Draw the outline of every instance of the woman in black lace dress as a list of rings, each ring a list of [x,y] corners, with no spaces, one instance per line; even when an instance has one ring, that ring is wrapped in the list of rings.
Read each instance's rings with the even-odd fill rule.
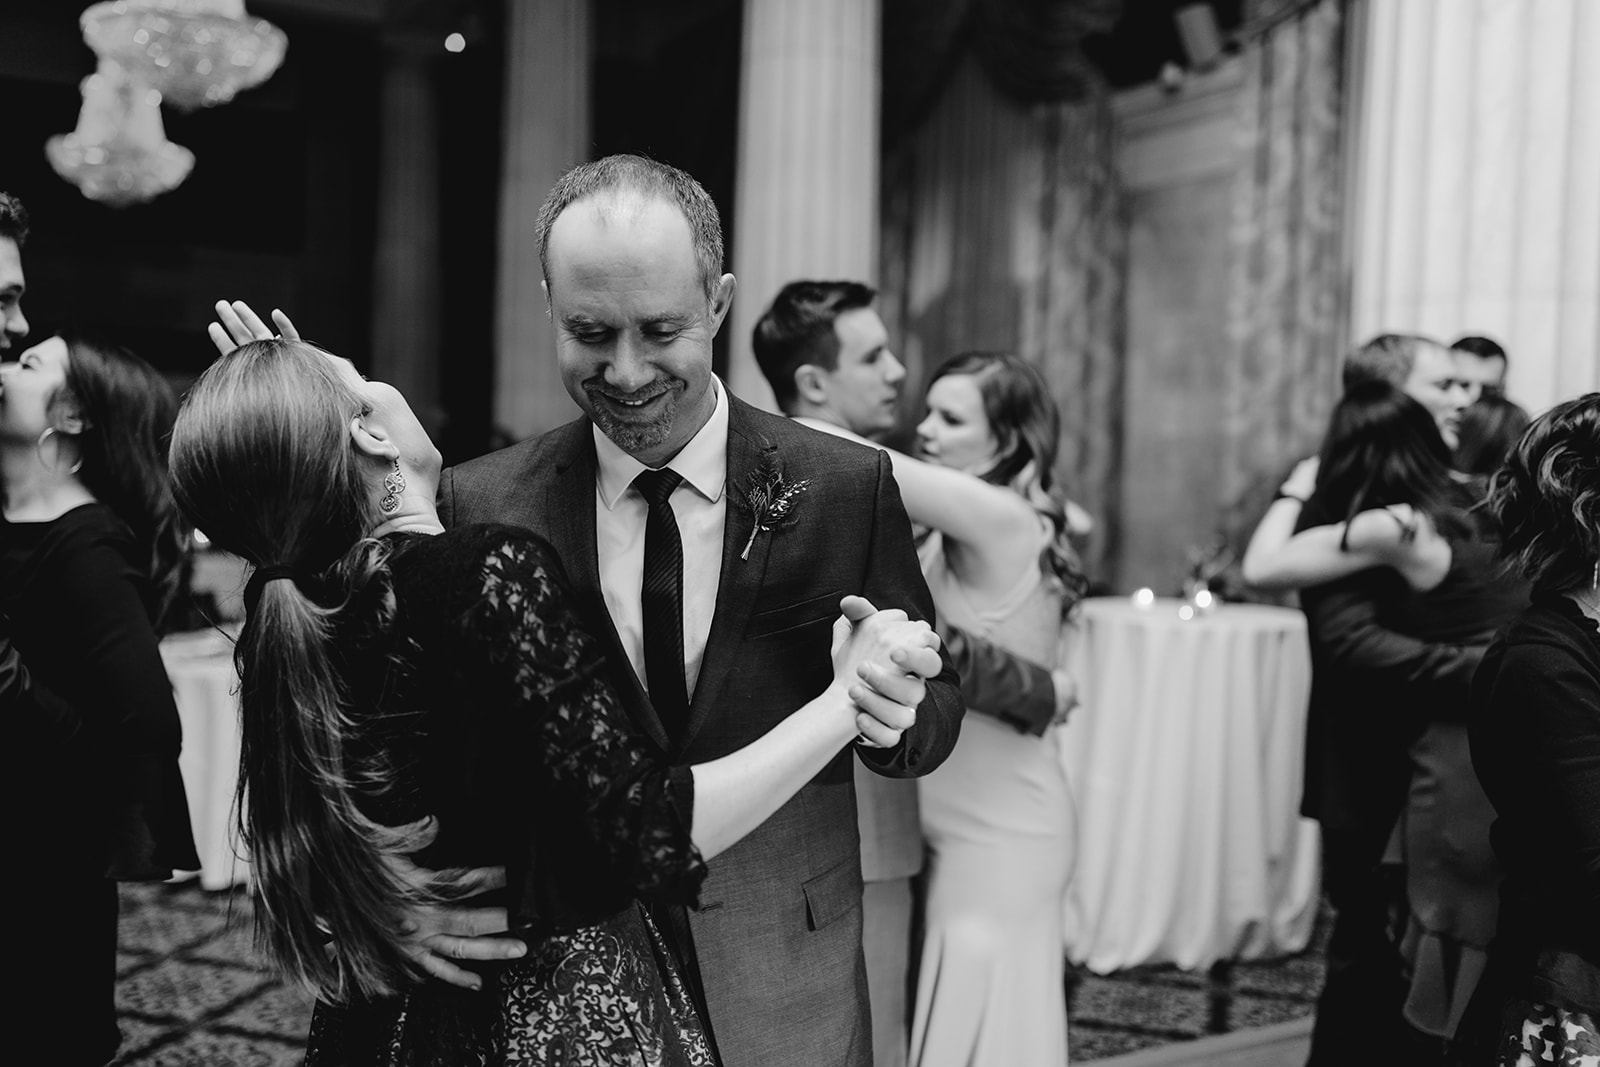
[[[308,1063],[704,1064],[716,1057],[677,968],[640,898],[693,905],[707,859],[756,827],[856,735],[860,709],[896,715],[890,696],[914,703],[921,682],[905,672],[934,670],[936,640],[924,625],[887,611],[858,622],[835,654],[835,683],[761,740],[726,758],[684,769],[655,762],[603,679],[600,649],[565,606],[561,565],[546,544],[525,531],[488,525],[442,531],[432,504],[441,459],[398,391],[361,378],[348,362],[294,339],[247,342],[207,370],[186,399],[173,437],[172,472],[179,503],[214,542],[255,564],[237,656],[242,682],[241,798],[258,902],[258,942],[274,962],[319,994]],[[527,955],[482,969],[482,992],[417,981],[419,955],[401,913],[443,895],[397,875],[396,852],[426,869],[505,866],[507,912]]]

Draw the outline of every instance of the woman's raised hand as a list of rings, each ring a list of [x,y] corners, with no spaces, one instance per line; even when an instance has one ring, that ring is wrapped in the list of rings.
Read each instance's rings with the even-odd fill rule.
[[[926,622],[910,620],[901,609],[878,610],[863,597],[849,596],[840,601],[842,614],[834,628],[833,658],[836,684],[842,687],[857,708],[856,723],[862,743],[875,747],[892,747],[898,743],[902,732],[915,724],[915,710],[925,694],[924,679],[936,676],[942,667],[939,638]]]
[[[245,301],[218,301],[214,307],[220,321],[208,324],[208,334],[221,355],[226,355],[247,341],[272,339],[276,336],[297,341],[300,337],[288,315],[275,308],[270,315],[277,328],[276,334]]]

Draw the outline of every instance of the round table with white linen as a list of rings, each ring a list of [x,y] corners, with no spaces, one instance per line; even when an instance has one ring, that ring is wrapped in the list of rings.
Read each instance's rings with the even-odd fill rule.
[[[1304,618],[1298,610],[1256,605],[1222,605],[1182,617],[1182,601],[1161,599],[1142,607],[1125,597],[1085,600],[1067,665],[1079,680],[1082,706],[1071,714],[1063,736],[1063,759],[1079,806],[1079,855],[1066,906],[1067,955],[1098,974],[1152,962],[1199,970],[1221,961],[1296,953],[1308,944],[1320,897],[1317,824],[1299,816],[1310,665]]]
[[[172,635],[161,642],[161,654],[172,684],[184,738],[179,762],[187,796],[196,846],[201,863],[200,882],[204,889],[220,890],[248,880],[248,862],[235,854],[234,797],[238,774],[240,739],[237,692],[238,680],[232,658],[233,644],[225,634],[213,630]]]

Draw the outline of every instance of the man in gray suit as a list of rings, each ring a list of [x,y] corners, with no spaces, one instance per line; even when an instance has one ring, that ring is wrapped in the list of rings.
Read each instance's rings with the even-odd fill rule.
[[[906,372],[889,347],[887,330],[873,307],[876,291],[863,283],[847,281],[794,281],[784,286],[753,328],[752,349],[782,411],[803,425],[867,445],[895,431]],[[856,777],[865,894],[863,943],[872,1011],[876,1067],[901,1067],[907,1060],[907,1001],[912,934],[912,881],[925,864],[916,782],[867,774],[858,765]],[[1003,709],[1002,716],[1019,730],[1039,734],[1076,704],[1076,685],[1065,672],[1053,672],[974,636],[942,624],[938,629],[958,674],[965,703],[973,709]]]
[[[547,306],[556,334],[562,379],[585,416],[539,438],[445,471],[440,487],[441,517],[447,525],[497,520],[529,527],[552,543],[567,566],[579,615],[609,648],[619,692],[640,729],[676,764],[713,760],[757,738],[829,681],[831,626],[843,594],[860,593],[877,605],[933,617],[888,459],[877,451],[815,433],[741,403],[711,374],[711,343],[731,304],[735,279],[722,272],[721,222],[706,192],[683,172],[634,156],[616,156],[576,167],[559,181],[539,214],[538,230]],[[712,860],[698,910],[687,916],[711,1027],[726,1067],[871,1063],[871,1038],[861,945],[862,887],[852,766],[858,759],[879,776],[914,777],[934,769],[954,747],[963,708],[949,664],[927,687],[913,723],[860,722],[865,742],[843,753],[749,837]],[[652,563],[652,533],[671,523],[681,535],[681,632],[676,634],[682,677],[662,667],[658,555]]]

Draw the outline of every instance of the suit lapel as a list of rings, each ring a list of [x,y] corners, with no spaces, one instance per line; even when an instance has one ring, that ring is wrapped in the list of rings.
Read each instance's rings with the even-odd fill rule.
[[[667,734],[637,678],[624,651],[605,601],[600,580],[596,533],[596,461],[589,421],[581,419],[557,460],[554,478],[547,483],[545,509],[552,546],[567,570],[577,612],[591,633],[601,641],[612,666],[609,677],[633,720],[664,753],[671,749]]]
[[[757,470],[764,454],[778,455],[777,446],[758,437],[747,416],[744,404],[729,394],[730,415],[727,461],[725,527],[721,568],[715,610],[690,709],[690,719],[677,751],[687,749],[715,707],[728,674],[738,658],[741,640],[763,583],[772,537],[764,534],[751,539],[755,519],[745,500],[745,490],[750,473]],[[742,555],[749,544],[748,557]]]

